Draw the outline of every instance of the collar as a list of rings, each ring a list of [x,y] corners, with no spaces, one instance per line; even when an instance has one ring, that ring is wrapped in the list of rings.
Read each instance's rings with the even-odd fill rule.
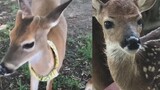
[[[58,52],[54,43],[53,42],[48,40],[47,42],[48,44],[51,48],[53,52],[54,56],[54,61],[55,59],[54,64],[55,64],[54,67],[49,74],[45,76],[39,75],[35,72],[31,66],[31,64],[29,64],[29,69],[31,74],[35,76],[39,81],[47,81],[51,80],[56,77],[58,76],[58,72],[57,69],[59,65],[59,61]]]

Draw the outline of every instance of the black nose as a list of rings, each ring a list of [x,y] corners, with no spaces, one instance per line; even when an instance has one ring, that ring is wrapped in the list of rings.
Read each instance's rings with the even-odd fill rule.
[[[126,39],[125,43],[126,41],[126,46],[127,46],[129,50],[135,50],[139,48],[140,46],[140,39],[133,36],[129,37],[131,38]]]
[[[0,75],[2,76],[13,73],[13,70],[7,68],[4,63],[1,63],[0,66]]]

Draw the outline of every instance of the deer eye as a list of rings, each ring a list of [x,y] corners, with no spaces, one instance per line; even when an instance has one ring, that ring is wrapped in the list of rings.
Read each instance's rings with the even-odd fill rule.
[[[106,21],[105,20],[104,25],[106,29],[110,29],[114,27],[114,23],[110,21]]]
[[[143,25],[143,20],[141,19],[140,18],[137,22],[138,25]]]
[[[32,43],[27,43],[22,46],[24,49],[29,49],[33,47],[34,46],[34,42],[30,42]]]

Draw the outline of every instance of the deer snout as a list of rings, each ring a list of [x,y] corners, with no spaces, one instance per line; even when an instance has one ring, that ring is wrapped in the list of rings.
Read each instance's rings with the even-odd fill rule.
[[[132,36],[127,39],[125,39],[125,43],[127,48],[129,49],[127,50],[135,50],[139,49],[140,45],[140,39],[136,37]]]
[[[0,66],[0,76],[7,76],[11,74],[12,72],[13,74],[13,70],[6,67],[4,63],[1,63]]]
[[[130,36],[129,38],[125,38],[121,43],[121,47],[126,51],[130,53],[134,53],[138,51],[137,50],[141,47],[140,39],[138,37],[134,36]]]

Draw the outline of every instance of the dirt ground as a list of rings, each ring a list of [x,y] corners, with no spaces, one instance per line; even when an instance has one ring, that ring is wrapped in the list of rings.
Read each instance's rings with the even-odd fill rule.
[[[60,76],[71,76],[75,79],[73,80],[79,80],[78,86],[73,87],[73,86],[65,86],[58,85],[61,86],[56,89],[58,90],[84,90],[85,85],[87,81],[90,77],[90,60],[87,60],[80,52],[79,54],[80,49],[84,46],[85,42],[84,43],[86,35],[91,35],[92,24],[91,21],[92,20],[91,15],[92,14],[91,9],[92,9],[91,4],[91,0],[73,0],[71,4],[69,6],[65,11],[64,14],[67,20],[68,24],[68,37],[67,46],[66,57],[63,64],[60,74]],[[21,89],[19,88],[23,88],[23,84],[25,84],[25,87],[29,88],[29,78],[30,77],[26,78],[27,76],[23,73],[22,69],[19,69],[16,73],[11,76],[7,77],[0,78],[0,90],[30,90],[28,89]],[[15,14],[18,8],[17,3],[17,2],[9,0],[0,0],[0,25],[2,25],[7,24],[12,26],[14,24],[9,22],[14,22],[15,18]],[[0,31],[0,51],[1,49],[0,55],[0,59],[3,57],[7,50],[9,43],[9,37],[7,33],[9,32],[7,31]],[[44,87],[45,89],[44,83],[42,83],[39,90],[45,90]],[[63,2],[66,1],[68,0],[63,0]],[[59,81],[60,82],[65,82],[63,81]],[[7,28],[10,29],[10,28],[11,27]],[[59,78],[58,77],[57,82],[58,80]]]

